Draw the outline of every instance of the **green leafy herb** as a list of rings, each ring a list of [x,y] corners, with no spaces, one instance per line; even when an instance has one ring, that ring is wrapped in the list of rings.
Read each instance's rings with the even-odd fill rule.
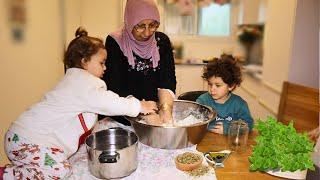
[[[253,149],[253,154],[248,158],[251,163],[250,168],[251,171],[260,171],[281,169],[283,171],[290,171],[303,170],[307,169],[314,170],[313,162],[311,159],[311,152],[313,152],[313,144],[308,138],[306,133],[302,134],[297,133],[294,127],[292,121],[287,125],[282,124],[272,117],[266,117],[268,118],[264,121],[259,120],[255,126],[259,133],[255,140],[256,144]]]

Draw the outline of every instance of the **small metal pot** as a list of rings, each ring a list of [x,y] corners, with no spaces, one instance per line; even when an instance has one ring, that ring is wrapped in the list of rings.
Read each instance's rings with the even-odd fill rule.
[[[139,115],[138,117],[126,117],[131,123],[133,127],[139,138],[139,141],[146,145],[156,148],[167,149],[177,149],[189,147],[193,145],[197,144],[202,140],[205,135],[207,131],[207,124],[214,120],[216,116],[217,112],[210,107],[199,104],[195,102],[183,100],[175,100],[173,106],[173,119],[177,122],[185,118],[190,115],[192,115],[201,121],[197,124],[186,126],[159,126],[146,124],[139,122],[143,119],[143,115]]]
[[[98,178],[103,179],[108,179],[119,178],[124,177],[129,175],[136,170],[138,163],[137,155],[138,141],[138,137],[134,132],[130,131],[120,128],[110,128],[110,129],[99,131],[87,137],[86,142],[86,146],[88,157],[88,164],[91,174]]]

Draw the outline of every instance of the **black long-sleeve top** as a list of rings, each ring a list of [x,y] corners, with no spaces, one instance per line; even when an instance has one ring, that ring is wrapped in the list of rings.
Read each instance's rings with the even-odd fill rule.
[[[141,100],[143,99],[148,100],[158,101],[158,97],[157,94],[158,88],[162,88],[169,89],[175,93],[176,85],[176,81],[174,61],[171,43],[168,36],[160,32],[156,32],[155,37],[157,41],[157,45],[159,48],[160,59],[158,67],[154,69],[152,66],[152,61],[149,59],[143,59],[134,54],[135,60],[135,67],[130,66],[127,59],[124,55],[116,41],[111,36],[107,36],[105,45],[107,50],[107,56],[106,65],[107,69],[104,75],[103,80],[106,82],[108,90],[110,90],[124,97],[130,95],[132,95],[137,98]]]

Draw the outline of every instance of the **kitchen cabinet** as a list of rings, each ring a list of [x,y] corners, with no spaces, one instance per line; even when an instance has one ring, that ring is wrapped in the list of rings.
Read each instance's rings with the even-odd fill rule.
[[[176,78],[177,82],[176,91],[176,95],[178,96],[183,93],[186,92],[190,91],[207,90],[207,82],[202,79],[203,68],[206,64],[176,64],[175,69],[176,67]]]

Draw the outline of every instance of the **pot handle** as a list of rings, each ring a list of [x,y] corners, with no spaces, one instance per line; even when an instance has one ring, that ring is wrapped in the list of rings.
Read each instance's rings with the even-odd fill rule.
[[[124,129],[120,127],[112,127],[107,129],[112,129],[119,130],[117,129],[121,130]]]
[[[118,159],[119,161],[120,155],[119,153],[115,151],[116,152],[108,151],[103,151],[99,156],[98,158],[100,163],[116,163],[117,161]]]

